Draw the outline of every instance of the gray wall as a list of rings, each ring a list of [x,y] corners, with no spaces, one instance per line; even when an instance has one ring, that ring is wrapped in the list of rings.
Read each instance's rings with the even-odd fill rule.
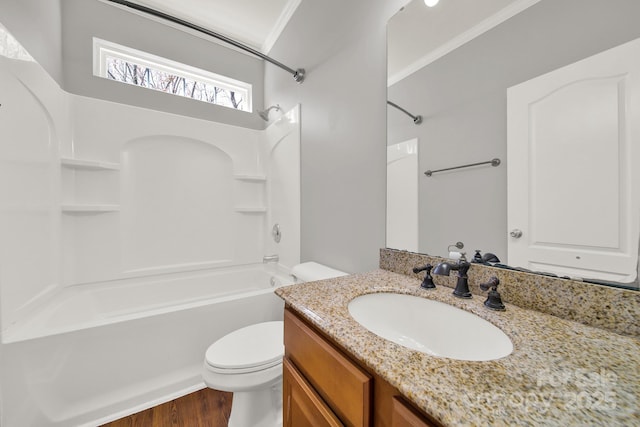
[[[59,84],[65,91],[79,95],[90,97],[255,129],[263,129],[266,123],[255,113],[248,113],[128,85],[93,76],[93,59],[92,44],[93,36],[253,84],[253,99],[254,111],[264,108],[264,61],[222,45],[193,31],[179,29],[113,4],[97,0],[1,0],[0,5],[0,20]]]
[[[393,109],[389,109],[389,143],[396,143],[418,136],[420,143],[420,171],[498,158],[504,161],[499,168],[484,167],[434,175],[430,179],[421,174],[419,179],[421,228],[420,233],[420,250],[432,254],[443,254],[449,244],[462,239],[471,255],[475,248],[493,252],[506,259],[507,236],[506,115],[506,88],[517,84],[640,36],[640,0],[544,0],[459,48],[389,88],[389,98],[415,114],[424,115],[425,122],[417,127],[405,116]]]
[[[113,4],[96,0],[62,0],[62,35],[64,79],[63,88],[71,93],[163,111],[256,129],[263,129],[266,123],[255,113],[248,113],[145,89],[126,85],[93,76],[92,65],[92,37],[97,37],[226,76],[251,83],[253,87],[253,101],[255,110],[263,109],[264,77],[264,65],[263,61],[228,48],[188,32],[168,26],[153,19],[127,10]]]
[[[375,269],[378,264],[378,250],[385,245],[386,113],[386,20],[407,1],[359,0],[346,2],[341,0],[306,0],[300,5],[293,18],[272,50],[272,55],[292,67],[305,67],[308,73],[306,81],[299,86],[287,75],[267,64],[266,71],[266,98],[269,103],[279,103],[287,108],[297,103],[302,104],[301,188],[301,256],[303,261],[313,260],[350,272]]]
[[[44,68],[58,82],[62,82],[60,0],[0,0],[0,22],[20,41],[23,46]]]

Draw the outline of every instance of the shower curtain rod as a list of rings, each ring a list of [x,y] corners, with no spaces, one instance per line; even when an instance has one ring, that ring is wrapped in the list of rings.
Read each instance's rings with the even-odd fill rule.
[[[154,9],[125,0],[106,0],[114,3],[161,18],[197,31],[208,35],[231,45],[254,55],[286,71],[291,74],[296,82],[301,83],[305,80],[305,70],[301,68],[295,70],[268,56],[254,49],[228,37],[176,17]]]
[[[411,117],[416,125],[420,124],[422,121],[422,116],[418,115],[415,116],[413,115],[403,108],[391,101],[387,100],[387,104],[392,106],[403,112],[410,117]]]

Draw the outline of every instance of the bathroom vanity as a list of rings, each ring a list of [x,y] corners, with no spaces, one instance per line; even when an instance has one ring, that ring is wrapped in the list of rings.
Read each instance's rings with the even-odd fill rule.
[[[466,300],[453,297],[448,282],[432,290],[420,289],[420,278],[381,269],[367,273],[280,288],[275,292],[285,301],[284,426],[336,426],[343,425],[366,426],[544,425],[635,425],[640,418],[638,406],[640,377],[640,342],[637,337],[623,335],[514,305],[505,300],[507,308],[504,312],[490,311],[483,304],[485,298],[482,294]],[[412,295],[445,303],[475,314],[501,329],[513,342],[513,352],[506,357],[485,361],[469,361],[438,357],[405,347],[371,333],[352,318],[348,310],[348,303],[360,295],[386,292]],[[424,324],[424,328],[438,328],[438,324]],[[471,273],[482,276],[482,271],[477,269]]]
[[[399,391],[366,366],[362,366],[343,351],[335,341],[329,338],[290,309],[285,309],[285,353],[283,381],[283,426],[295,427],[304,426],[389,426],[436,426],[440,425],[416,408],[403,397]]]

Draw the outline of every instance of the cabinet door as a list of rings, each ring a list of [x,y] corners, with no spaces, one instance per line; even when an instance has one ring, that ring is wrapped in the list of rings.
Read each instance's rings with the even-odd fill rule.
[[[304,378],[289,359],[285,358],[283,362],[283,427],[341,427],[343,425],[331,410]]]
[[[424,420],[421,416],[420,416],[411,408],[403,402],[397,397],[393,397],[392,418],[392,422],[391,427],[431,427],[436,425]]]
[[[286,355],[295,365],[331,409],[346,425],[354,427],[369,427],[371,423],[371,391],[372,385],[371,376],[355,364],[330,343],[317,333],[295,314],[289,310],[285,310],[284,319],[284,338]]]

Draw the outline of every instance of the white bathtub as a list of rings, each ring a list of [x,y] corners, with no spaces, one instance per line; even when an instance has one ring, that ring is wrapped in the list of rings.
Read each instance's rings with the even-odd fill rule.
[[[200,372],[205,350],[213,341],[233,330],[253,323],[282,319],[283,303],[272,291],[278,286],[292,283],[292,278],[282,271],[275,272],[273,267],[260,264],[186,274],[165,275],[161,278],[128,280],[96,285],[71,287],[64,290],[22,325],[15,325],[3,334],[2,359],[2,381],[11,392],[2,396],[4,411],[0,422],[7,427],[97,425],[146,408],[203,387]]]

